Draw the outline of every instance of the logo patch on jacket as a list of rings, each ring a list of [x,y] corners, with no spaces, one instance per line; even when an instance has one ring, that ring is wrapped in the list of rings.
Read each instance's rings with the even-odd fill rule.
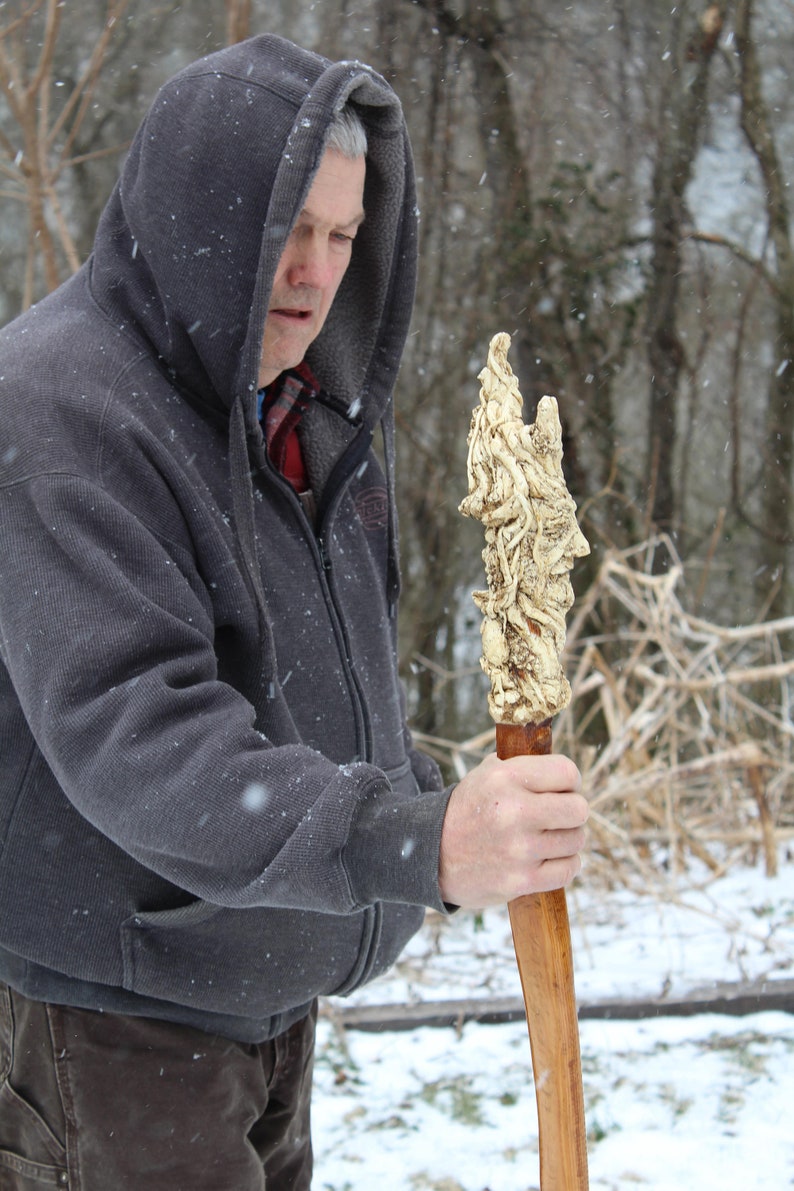
[[[356,498],[355,504],[358,514],[365,529],[370,531],[383,529],[387,527],[388,509],[387,490],[383,488],[369,488],[359,493]]]

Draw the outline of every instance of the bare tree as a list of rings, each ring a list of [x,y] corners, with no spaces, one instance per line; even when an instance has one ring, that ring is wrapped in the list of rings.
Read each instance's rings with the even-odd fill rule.
[[[233,44],[248,38],[251,34],[252,0],[226,0],[226,43]]]
[[[741,122],[743,131],[758,163],[762,175],[769,239],[772,251],[773,291],[775,314],[775,363],[770,377],[766,408],[762,518],[760,542],[759,595],[773,617],[782,616],[790,603],[789,582],[789,552],[794,539],[792,535],[792,448],[794,441],[794,244],[792,240],[791,213],[787,199],[788,182],[778,149],[774,130],[763,94],[762,76],[753,33],[754,6],[752,0],[741,0],[736,17],[736,40],[740,66]]]
[[[85,65],[74,83],[56,106],[52,100],[58,92],[58,80],[55,74],[55,55],[64,7],[58,0],[31,0],[16,17],[11,17],[0,28],[0,87],[16,130],[0,130],[0,146],[6,155],[0,169],[6,180],[0,197],[11,198],[24,205],[27,217],[27,245],[22,304],[26,308],[36,297],[37,272],[41,270],[46,290],[52,290],[81,264],[61,197],[60,185],[65,173],[89,158],[116,151],[108,147],[89,154],[75,153],[75,145],[88,112],[114,31],[129,0],[107,0],[104,20]],[[29,48],[39,40],[32,32],[33,23],[40,18],[43,22],[37,59],[29,61]]]
[[[685,351],[678,332],[683,245],[688,220],[684,193],[691,178],[707,108],[708,72],[724,19],[721,5],[711,4],[693,20],[685,5],[675,7],[670,26],[670,41],[663,58],[668,66],[659,99],[658,140],[652,187],[652,253],[646,331],[650,378],[649,452],[648,467],[652,482],[651,519],[661,533],[676,533],[674,462],[677,442],[679,382],[686,364]],[[658,564],[664,565],[664,552],[657,552]]]

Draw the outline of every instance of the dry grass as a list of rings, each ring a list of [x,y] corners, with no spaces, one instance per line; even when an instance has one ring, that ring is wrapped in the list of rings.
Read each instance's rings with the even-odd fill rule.
[[[594,584],[575,609],[569,623],[567,668],[574,692],[571,706],[554,721],[555,748],[573,755],[582,770],[591,804],[589,876],[646,889],[657,884],[661,865],[666,877],[696,865],[717,877],[733,865],[764,863],[768,875],[776,872],[780,845],[794,839],[794,727],[791,715],[794,662],[782,643],[794,633],[794,618],[732,627],[707,622],[686,612],[679,594],[684,588],[683,568],[678,564],[661,576],[652,574],[653,543],[607,557]],[[423,743],[461,774],[493,745],[493,730],[459,744],[424,738]]]

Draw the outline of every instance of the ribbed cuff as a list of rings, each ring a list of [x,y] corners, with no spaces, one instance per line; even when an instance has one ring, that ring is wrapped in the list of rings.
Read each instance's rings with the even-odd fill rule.
[[[354,897],[360,905],[368,905],[378,901],[422,905],[446,914],[450,910],[441,899],[439,888],[439,854],[442,829],[448,801],[453,788],[423,793],[413,798],[397,799],[390,787],[377,784],[367,792],[353,818],[349,842],[344,850],[343,861]]]

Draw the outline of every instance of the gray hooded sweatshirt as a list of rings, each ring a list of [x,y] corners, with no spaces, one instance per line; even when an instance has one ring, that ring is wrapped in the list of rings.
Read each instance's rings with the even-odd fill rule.
[[[345,994],[392,963],[431,905],[439,909],[438,850],[447,797],[434,764],[411,748],[396,667],[395,610],[398,588],[393,483],[392,391],[411,315],[416,263],[417,216],[410,151],[400,104],[384,80],[359,62],[331,63],[276,37],[262,36],[208,56],[165,84],[136,135],[85,266],[62,287],[2,331],[0,347],[0,978],[34,998],[181,1021],[249,1042],[275,1035],[303,1014],[317,994]],[[255,406],[259,353],[274,270],[319,164],[333,113],[351,99],[368,129],[365,220],[326,325],[306,357],[324,390],[301,423],[302,445],[318,509],[313,522],[266,456]]]

